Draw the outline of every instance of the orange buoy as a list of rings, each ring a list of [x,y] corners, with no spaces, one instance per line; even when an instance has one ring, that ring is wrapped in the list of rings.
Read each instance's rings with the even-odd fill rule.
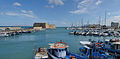
[[[71,56],[71,59],[73,59],[74,58],[75,59],[75,57],[76,56]]]
[[[95,44],[100,44],[98,43],[97,43]]]
[[[100,58],[98,56],[95,58]]]

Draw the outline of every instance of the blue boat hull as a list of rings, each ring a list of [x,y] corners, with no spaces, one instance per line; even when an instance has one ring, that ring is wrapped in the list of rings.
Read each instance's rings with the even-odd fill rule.
[[[88,59],[83,56],[80,56],[76,54],[71,53],[67,51],[65,59],[71,59],[71,56],[74,56],[78,59]],[[48,54],[49,58],[47,59],[61,59],[61,57],[56,57],[56,56],[51,54],[49,50],[48,49]]]

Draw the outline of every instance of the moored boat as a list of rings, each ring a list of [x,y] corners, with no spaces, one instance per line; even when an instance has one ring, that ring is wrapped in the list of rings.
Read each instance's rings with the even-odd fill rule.
[[[10,33],[4,32],[2,33],[0,33],[0,37],[6,37],[10,36]]]
[[[81,56],[74,54],[70,52],[69,53],[67,49],[69,46],[64,42],[59,42],[51,44],[50,45],[49,43],[50,47],[48,50],[48,58],[51,59],[86,59],[86,57]]]
[[[35,49],[35,53],[33,54],[35,54],[33,58],[34,59],[48,59],[47,49],[45,48],[37,48],[39,49]]]
[[[104,46],[102,47],[104,51],[109,53],[110,54],[114,55],[116,59],[120,58],[120,39],[108,39],[110,40],[106,39],[104,41]]]
[[[100,46],[98,42],[94,41],[80,41],[80,45],[81,44],[84,46],[79,49],[81,53],[81,55],[88,57],[86,58],[89,59],[111,59],[107,57],[109,56],[103,51],[101,47],[103,45],[101,44]]]

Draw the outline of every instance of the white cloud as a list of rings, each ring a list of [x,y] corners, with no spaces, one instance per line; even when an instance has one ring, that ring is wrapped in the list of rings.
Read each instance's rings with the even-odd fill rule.
[[[120,22],[120,15],[116,16],[113,16],[108,18],[107,21],[107,25],[111,25],[111,22]]]
[[[14,16],[18,16],[19,14],[18,13],[10,12],[4,12],[4,15]]]
[[[76,14],[83,14],[88,12],[89,10],[89,12],[96,8],[96,6],[97,6],[103,2],[100,0],[98,0],[96,3],[96,0],[81,0],[83,1],[78,1],[77,9],[72,11],[69,11],[69,13]]]
[[[27,14],[22,14],[20,15],[24,16],[37,19],[37,17],[33,15]]]
[[[15,6],[19,6],[19,7],[23,5],[19,4],[21,3],[15,2],[12,4]]]
[[[60,5],[64,5],[64,2],[61,0],[49,0],[49,2],[47,3],[51,4]]]
[[[80,8],[87,7],[90,2],[91,1],[93,0],[84,0],[80,2],[79,2],[77,6],[77,8]]]
[[[79,3],[81,4],[85,4],[91,0],[84,0]]]
[[[94,4],[98,5],[102,3],[102,2],[103,1],[99,0]]]
[[[21,10],[22,14],[23,13],[33,14],[33,11],[31,11]]]
[[[69,13],[76,14],[82,14],[87,12],[88,7],[89,7],[92,0],[83,0],[79,2],[78,1],[77,10],[69,11]]]
[[[75,11],[71,11],[68,13],[77,14],[81,14],[86,12],[87,8],[82,8],[84,9],[73,10]]]
[[[38,19],[38,17],[34,15],[33,11],[29,10],[30,11],[24,10],[20,10],[20,12],[9,12],[11,11],[5,12],[0,12],[0,15],[13,16],[19,16],[24,17],[22,16],[27,17],[37,19]],[[16,6],[23,6],[19,3],[17,2],[14,2],[13,5]]]
[[[107,15],[111,15],[110,11],[109,13],[108,11]]]
[[[32,11],[27,11],[32,14],[34,12]]]
[[[107,12],[111,14],[109,15],[115,15],[113,16],[118,15],[120,15],[120,10],[116,11],[110,12]]]
[[[54,8],[54,5],[49,6],[49,5],[44,6],[47,8]]]
[[[4,12],[0,12],[0,15],[4,15]]]
[[[120,16],[114,16],[112,17],[111,17],[107,20],[111,22],[114,21],[120,21]]]
[[[34,16],[36,15],[30,14],[19,13],[13,12],[0,12],[0,15],[4,15],[13,16],[23,16],[36,19],[39,17]]]
[[[26,13],[28,12],[25,10],[21,10],[21,12]]]

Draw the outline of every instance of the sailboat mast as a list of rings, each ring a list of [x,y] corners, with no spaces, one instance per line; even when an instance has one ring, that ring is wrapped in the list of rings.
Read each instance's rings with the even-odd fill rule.
[[[101,26],[101,17],[99,15],[99,23]]]
[[[105,26],[106,24],[106,10],[105,12]]]
[[[83,17],[81,20],[82,27],[83,29]]]
[[[99,28],[101,28],[101,17],[99,15]]]
[[[87,22],[88,26],[89,24],[89,19]]]

